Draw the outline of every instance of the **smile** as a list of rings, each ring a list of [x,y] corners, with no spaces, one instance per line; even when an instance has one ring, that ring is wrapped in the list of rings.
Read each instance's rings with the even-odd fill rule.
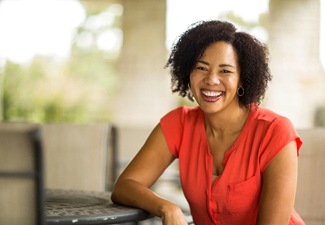
[[[223,93],[224,92],[218,91],[219,92],[204,90],[202,90],[202,94],[208,97],[218,97],[222,95]]]

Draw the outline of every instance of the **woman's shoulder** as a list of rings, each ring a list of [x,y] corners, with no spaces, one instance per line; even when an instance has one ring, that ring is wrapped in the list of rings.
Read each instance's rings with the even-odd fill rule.
[[[284,116],[279,114],[272,110],[271,109],[258,106],[252,106],[251,111],[253,112],[255,119],[259,120],[260,121],[270,122],[269,123],[275,122],[275,120],[280,121],[288,121],[289,119]]]
[[[292,130],[290,129],[295,129],[293,124],[290,120],[290,119],[284,116],[277,113],[270,109],[258,106],[255,106],[251,108],[253,116],[255,120],[257,125],[262,125],[262,124],[266,125],[261,127],[267,127],[268,129],[272,128],[273,129],[285,129]]]
[[[177,111],[182,112],[187,114],[192,113],[199,113],[201,110],[199,106],[180,106],[176,108],[171,111]]]
[[[171,125],[173,129],[179,128],[183,129],[184,126],[189,124],[197,124],[198,120],[199,122],[203,116],[203,114],[202,110],[198,107],[180,106],[170,111],[161,118],[160,123],[162,126]]]
[[[174,109],[173,109],[167,113],[164,117],[179,117],[184,118],[192,116],[194,116],[194,117],[201,114],[202,113],[202,109],[201,111],[200,107],[181,106]]]

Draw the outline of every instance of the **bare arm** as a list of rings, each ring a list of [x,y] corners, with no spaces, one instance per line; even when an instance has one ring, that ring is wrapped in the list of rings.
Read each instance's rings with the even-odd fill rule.
[[[297,158],[297,149],[296,142],[292,141],[280,152],[268,166],[265,170],[263,176],[263,184],[257,221],[257,225],[288,225],[289,221],[294,205],[295,196],[296,192],[297,174],[298,161]]]
[[[112,195],[112,201],[121,204],[141,208],[156,216],[161,217],[165,225],[174,224],[176,225],[187,224],[184,216],[180,208],[176,205],[160,197],[149,189],[161,175],[168,166],[173,162],[174,158],[168,147],[160,125],[157,125],[139,152],[127,167],[118,179],[115,185]]]

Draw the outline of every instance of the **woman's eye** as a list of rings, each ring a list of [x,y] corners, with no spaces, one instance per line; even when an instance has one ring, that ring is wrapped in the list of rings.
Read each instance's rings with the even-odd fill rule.
[[[195,69],[199,70],[206,71],[208,70],[204,67],[200,66],[199,66]]]
[[[231,71],[227,70],[221,70],[221,73],[231,73]]]

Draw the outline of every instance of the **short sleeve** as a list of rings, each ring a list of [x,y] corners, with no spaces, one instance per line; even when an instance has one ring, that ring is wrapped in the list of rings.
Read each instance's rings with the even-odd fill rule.
[[[261,150],[260,155],[260,159],[261,171],[263,172],[269,164],[284,147],[292,141],[295,141],[297,145],[297,156],[301,155],[300,154],[300,150],[302,143],[302,141],[298,135],[293,125],[290,120],[284,117],[277,117],[270,125],[265,135],[264,140],[260,149]]]
[[[164,134],[167,143],[170,150],[174,156],[178,158],[180,146],[182,141],[183,132],[184,120],[185,109],[184,107],[180,107],[170,112],[163,117],[162,117],[160,121],[160,125]]]

